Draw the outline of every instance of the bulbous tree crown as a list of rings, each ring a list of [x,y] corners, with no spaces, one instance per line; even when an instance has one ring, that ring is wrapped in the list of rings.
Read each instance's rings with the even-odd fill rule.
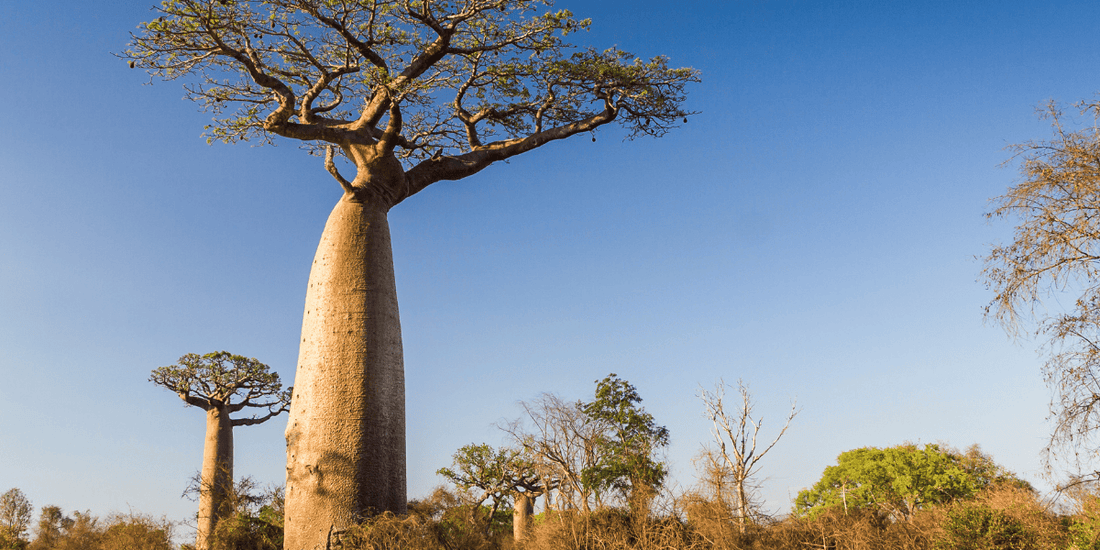
[[[260,423],[289,409],[292,388],[283,389],[278,373],[271,372],[269,367],[255,359],[220,351],[201,355],[190,353],[182,356],[175,365],[160,367],[152,371],[149,381],[177,393],[187,404],[207,410],[217,407],[224,407],[230,412],[236,412],[246,408],[266,409],[267,415],[232,420],[235,425]]]

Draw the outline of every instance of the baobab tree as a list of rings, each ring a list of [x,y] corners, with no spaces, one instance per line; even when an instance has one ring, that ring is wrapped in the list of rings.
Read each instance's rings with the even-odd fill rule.
[[[260,424],[289,409],[292,388],[283,389],[278,373],[270,372],[269,367],[257,360],[222,351],[203,355],[186,354],[174,365],[156,368],[151,374],[150,381],[174,392],[188,405],[206,410],[207,421],[202,468],[199,479],[199,507],[196,546],[198,550],[206,550],[218,520],[225,515],[233,484],[233,427]],[[232,419],[231,415],[246,409],[257,409],[263,413]]]
[[[544,479],[539,473],[537,464],[526,456],[522,449],[505,447],[495,449],[487,444],[476,445],[472,444],[461,447],[453,456],[453,467],[440,469],[436,472],[463,491],[479,490],[474,499],[474,508],[481,507],[486,500],[490,501],[489,520],[486,530],[486,535],[490,531],[498,509],[510,499],[513,503],[513,534],[516,541],[523,539],[528,529],[529,520],[534,508],[534,500],[556,487],[557,481]]]
[[[617,121],[628,137],[661,136],[693,114],[683,108],[686,85],[699,80],[694,68],[671,68],[664,56],[645,60],[615,48],[601,51],[570,45],[569,36],[590,26],[566,10],[553,11],[553,0],[163,0],[154,19],[142,25],[121,57],[157,77],[185,80],[186,96],[214,114],[206,133],[209,140],[271,142],[278,137],[301,142],[311,153],[324,154],[326,169],[344,190],[323,231],[308,283],[294,400],[287,429],[286,545],[291,549],[326,547],[349,524],[373,512],[406,510],[404,383],[403,356],[387,214],[391,208],[436,182],[466,178],[495,163]],[[354,177],[344,177],[334,159],[340,154],[354,166]]]

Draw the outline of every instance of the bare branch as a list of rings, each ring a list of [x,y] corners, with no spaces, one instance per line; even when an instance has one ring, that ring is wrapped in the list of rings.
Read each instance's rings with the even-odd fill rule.
[[[334,147],[330,145],[326,147],[325,168],[339,183],[346,193],[353,193],[354,189],[349,181],[344,178],[339,172],[334,162]]]

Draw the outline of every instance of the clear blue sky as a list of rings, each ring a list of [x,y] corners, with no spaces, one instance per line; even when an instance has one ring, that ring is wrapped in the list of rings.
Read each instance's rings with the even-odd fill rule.
[[[763,465],[763,494],[770,509],[786,512],[796,491],[813,483],[840,452],[858,447],[942,441],[961,447],[977,442],[1000,463],[1037,483],[1048,399],[1034,340],[1015,343],[981,317],[990,295],[977,280],[981,255],[1012,228],[984,221],[988,201],[1016,180],[1004,146],[1049,134],[1034,112],[1040,102],[1085,100],[1100,90],[1096,2],[558,1],[595,22],[586,43],[671,58],[672,65],[700,68],[704,82],[691,88],[688,107],[702,113],[664,139],[624,142],[615,130],[553,144],[459,182],[439,183],[391,212],[407,376],[409,495],[420,498],[442,481],[434,474],[462,444],[504,442],[494,423],[519,416],[517,402],[550,391],[572,400],[590,396],[596,380],[614,372],[636,385],[649,412],[673,434],[668,455],[678,487],[695,484],[691,459],[709,436],[696,390],[721,378],[749,383],[770,436],[794,398],[803,411]],[[5,112],[0,148],[0,491],[19,486],[35,504],[105,513],[132,509],[180,521],[196,509],[179,495],[200,464],[205,415],[147,381],[149,371],[189,352],[224,350],[259,358],[293,381],[307,273],[328,212],[342,191],[317,160],[284,141],[279,147],[209,146],[199,137],[207,117],[183,99],[180,82],[154,82],[109,54],[125,49],[129,30],[150,17],[150,0],[101,1],[0,2],[0,102]],[[237,430],[237,471],[265,483],[282,483],[284,419]]]

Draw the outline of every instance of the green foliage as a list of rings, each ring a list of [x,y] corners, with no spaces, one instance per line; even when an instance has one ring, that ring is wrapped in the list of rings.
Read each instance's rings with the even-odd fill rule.
[[[221,516],[208,543],[211,550],[281,550],[283,546],[285,494],[281,486],[261,491],[251,477],[244,477],[235,484],[231,493],[223,504],[225,508],[220,512]]]
[[[219,520],[210,542],[210,550],[235,550],[239,549],[260,550],[281,550],[283,543],[283,518],[281,513],[276,514],[271,506],[264,506],[257,515],[245,512],[234,513]]]
[[[1082,499],[1080,511],[1071,518],[1068,529],[1073,546],[1078,550],[1100,550],[1100,497],[1090,495]]]
[[[476,489],[482,492],[482,498],[478,505],[488,498],[503,504],[514,491],[526,484],[536,483],[532,463],[522,456],[521,451],[507,447],[496,449],[487,444],[476,445],[472,444],[461,447],[453,456],[453,464],[451,468],[440,468],[437,473],[464,491]]]
[[[1036,547],[1036,535],[1030,532],[1020,520],[1011,516],[1004,511],[980,504],[974,504],[951,508],[943,525],[944,536],[937,544],[937,548],[957,550],[1028,550]]]
[[[520,450],[509,448],[494,449],[487,444],[475,445],[471,444],[461,448],[454,454],[452,468],[440,468],[437,473],[467,494],[474,494],[472,502],[467,503],[478,509],[484,508],[487,533],[503,533],[510,529],[512,521],[508,508],[515,494],[522,490],[530,493],[541,494],[544,490],[542,482],[534,472],[534,464],[524,457]],[[490,502],[489,506],[483,506],[486,500]]]
[[[221,404],[229,407],[231,413],[246,407],[268,408],[270,416],[288,409],[292,389],[283,390],[279,374],[271,371],[269,367],[255,359],[231,354],[225,351],[201,355],[190,353],[181,357],[175,365],[160,367],[152,371],[150,381],[176,393],[189,404],[205,408]]]
[[[667,428],[657,425],[653,416],[637,405],[642,401],[634,386],[612,374],[598,382],[594,401],[581,404],[581,409],[590,421],[601,424],[605,428],[597,439],[600,461],[582,471],[582,479],[585,484],[600,490],[611,488],[627,494],[638,488],[652,489],[660,487],[668,472],[666,466],[655,458],[656,450],[669,444],[669,433]]]
[[[974,448],[966,455],[942,449],[937,445],[930,444],[920,448],[910,443],[895,447],[883,449],[868,447],[845,452],[838,457],[838,465],[826,467],[820,481],[811,488],[801,491],[795,500],[794,513],[801,516],[813,516],[826,509],[839,508],[846,510],[866,508],[876,510],[896,519],[910,519],[915,511],[929,505],[945,503],[974,496],[978,491],[999,479],[1012,477],[1000,473],[990,459]]]

